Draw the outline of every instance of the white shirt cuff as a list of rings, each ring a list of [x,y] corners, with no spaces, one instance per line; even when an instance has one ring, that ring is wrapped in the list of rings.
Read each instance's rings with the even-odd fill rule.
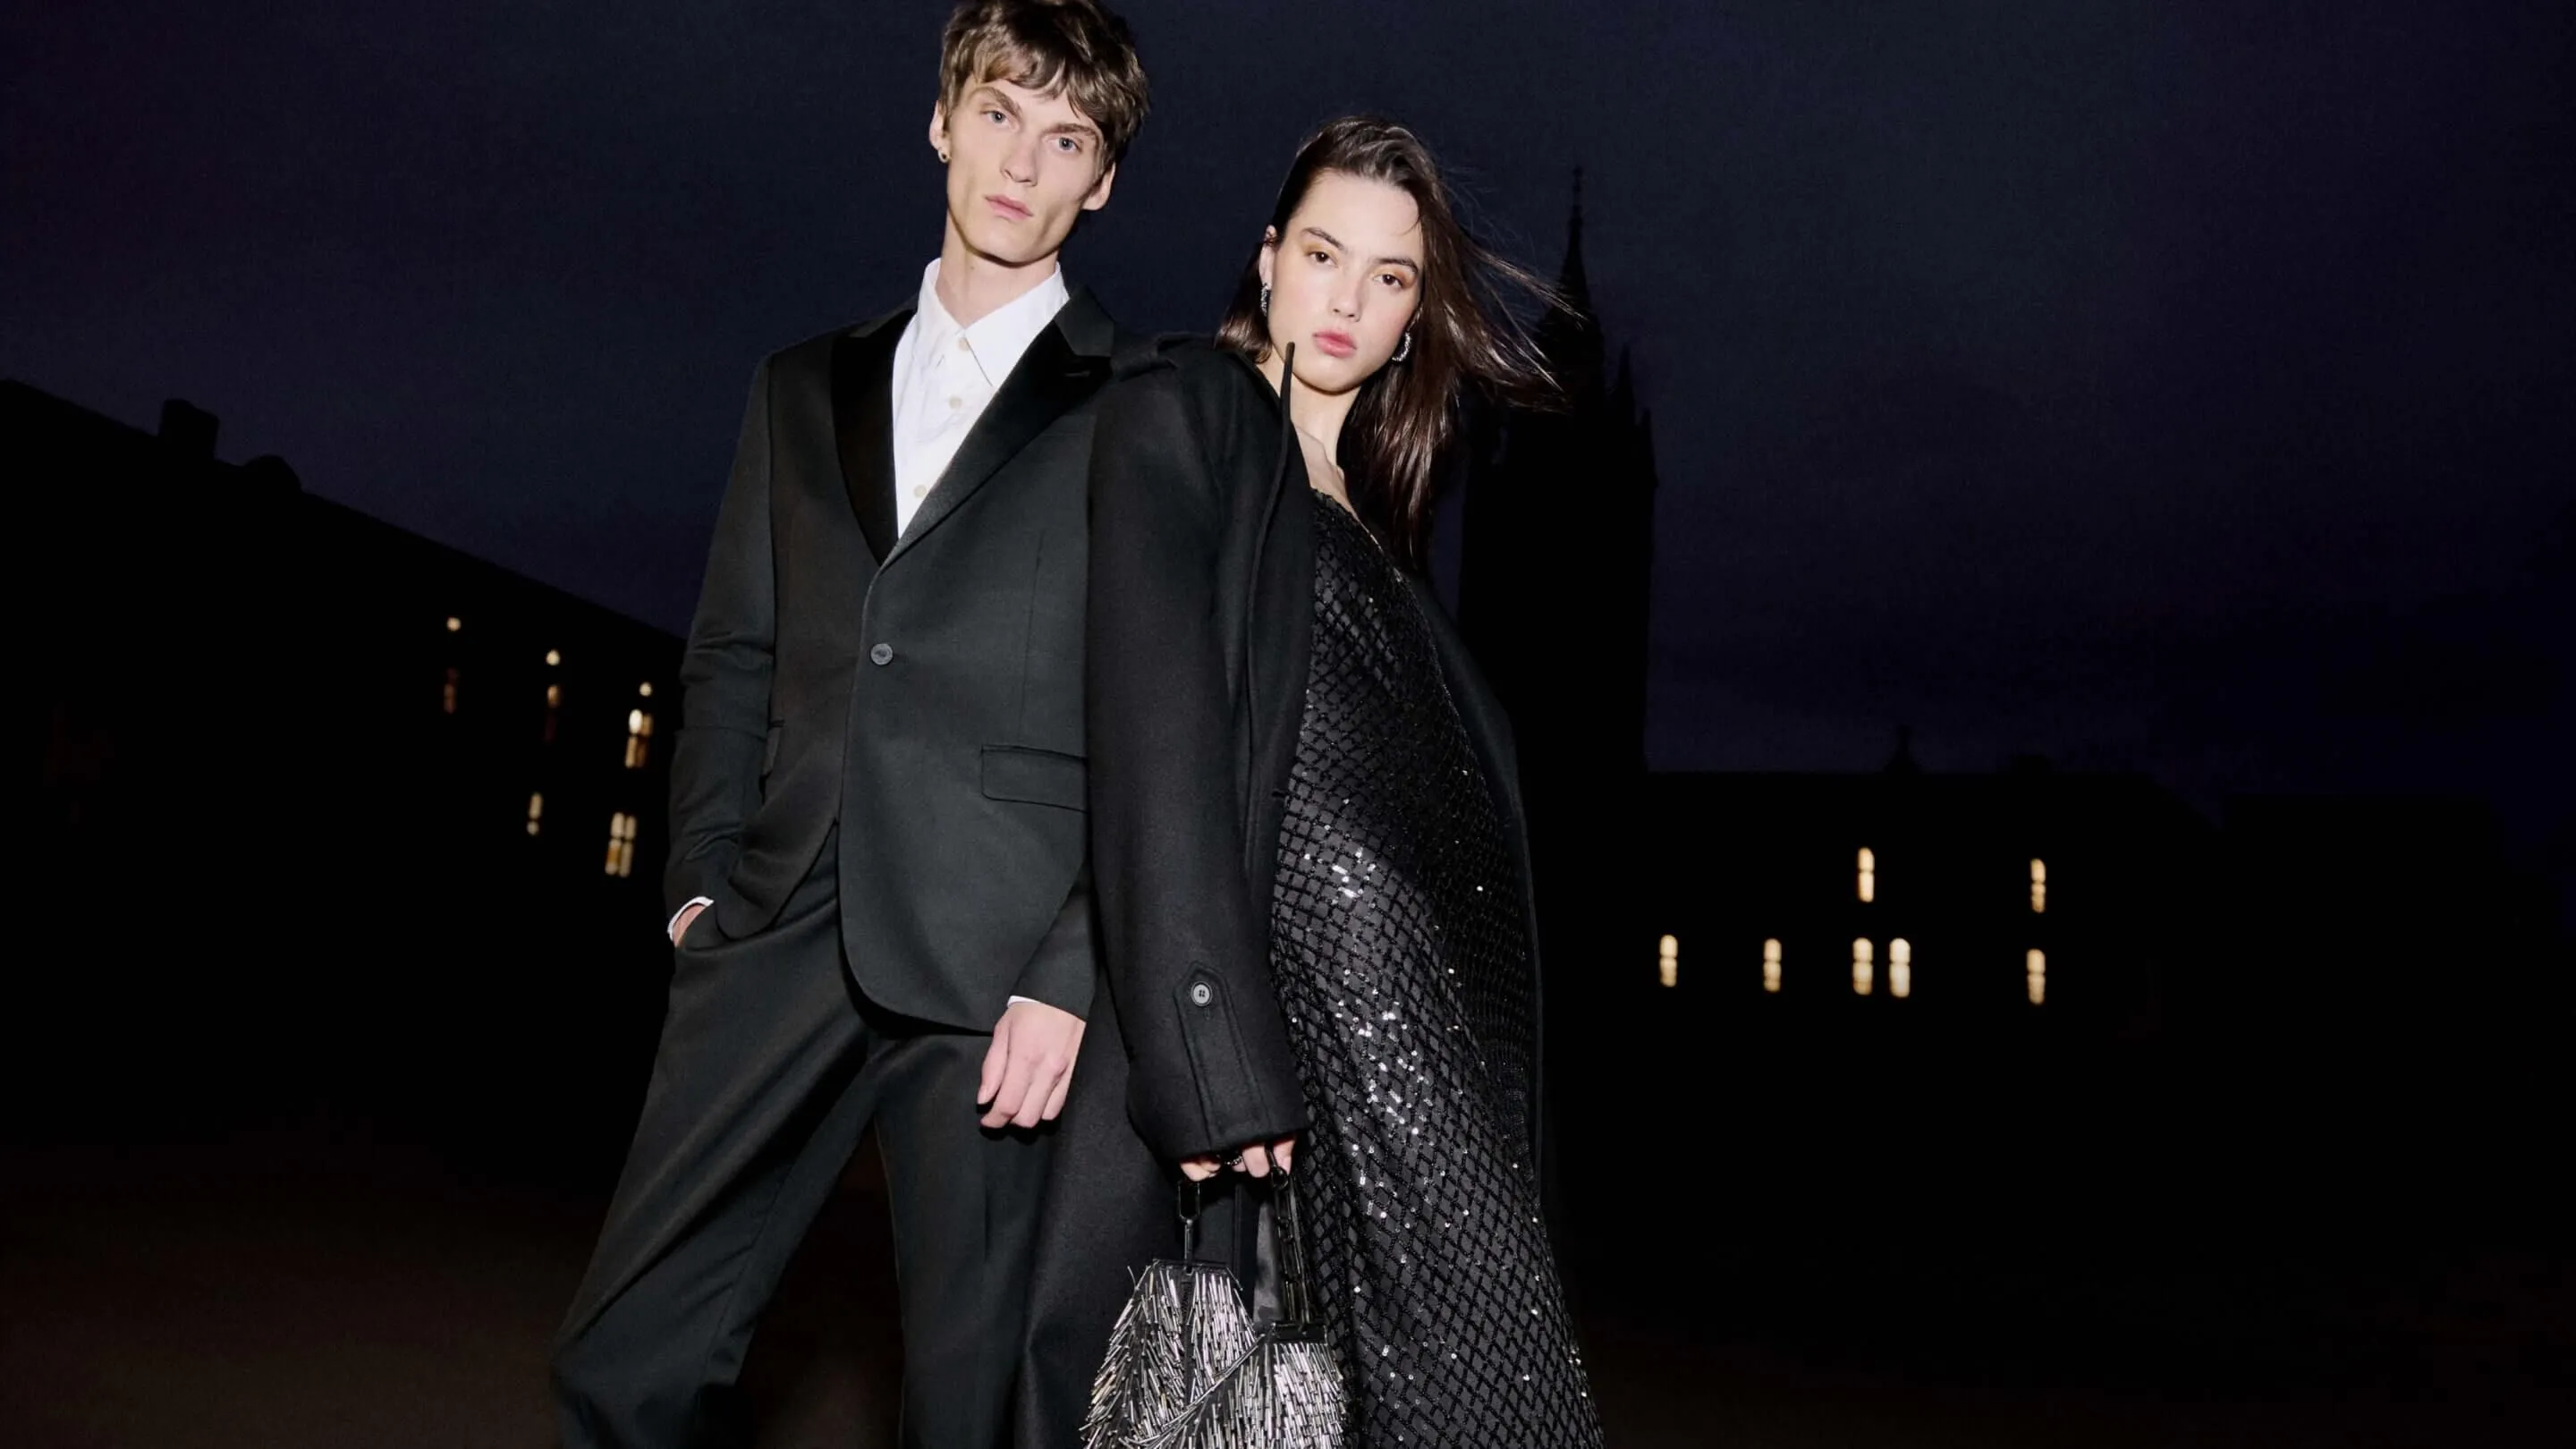
[[[713,905],[712,899],[702,896],[697,896],[688,901],[672,917],[666,925],[666,936],[672,939],[673,943],[677,945],[677,934],[680,921],[692,908],[709,907]]]

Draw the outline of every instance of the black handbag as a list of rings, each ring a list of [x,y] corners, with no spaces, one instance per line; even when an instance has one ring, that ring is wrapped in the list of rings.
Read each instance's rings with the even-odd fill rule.
[[[1117,1321],[1094,1385],[1082,1439],[1083,1449],[1341,1449],[1347,1413],[1346,1389],[1337,1352],[1325,1336],[1312,1299],[1292,1178],[1284,1172],[1267,1180],[1239,1179],[1234,1190],[1255,1215],[1249,1300],[1228,1265],[1197,1260],[1197,1229],[1204,1200],[1199,1183],[1181,1188],[1182,1256],[1149,1265]]]

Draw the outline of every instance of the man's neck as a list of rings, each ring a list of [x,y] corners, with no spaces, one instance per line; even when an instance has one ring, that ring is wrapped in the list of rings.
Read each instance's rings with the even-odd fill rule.
[[[940,304],[960,327],[968,327],[1041,285],[1058,270],[1057,255],[1053,253],[1016,267],[970,251],[953,223],[946,229],[934,291]]]

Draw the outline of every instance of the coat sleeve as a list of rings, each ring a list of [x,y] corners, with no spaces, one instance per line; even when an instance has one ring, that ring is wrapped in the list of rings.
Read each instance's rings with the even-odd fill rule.
[[[1087,660],[1093,874],[1109,985],[1130,1060],[1128,1113],[1147,1145],[1168,1161],[1288,1136],[1305,1125],[1303,1097],[1268,965],[1268,922],[1255,909],[1245,873],[1240,764],[1246,724],[1229,681],[1219,619],[1219,547],[1226,515],[1219,482],[1179,374],[1166,367],[1117,384],[1104,399],[1093,450]]]
[[[774,361],[756,372],[727,491],[720,507],[704,583],[681,664],[682,716],[671,769],[671,853],[665,876],[666,909],[674,915],[696,896],[714,898],[737,857],[742,828],[760,803],[761,774],[775,661],[776,601],[771,525],[770,383]]]

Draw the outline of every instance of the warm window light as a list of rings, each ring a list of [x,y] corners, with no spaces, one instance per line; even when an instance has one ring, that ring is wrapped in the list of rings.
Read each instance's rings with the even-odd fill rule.
[[[1782,945],[1778,939],[1766,939],[1763,945],[1763,980],[1764,990],[1769,993],[1776,993],[1781,989],[1782,969]]]
[[[1677,985],[1678,940],[1676,936],[1667,934],[1660,937],[1658,970],[1660,985],[1669,988]]]
[[[1911,943],[1902,937],[1891,941],[1889,952],[1889,988],[1892,997],[1901,999],[1910,996],[1911,966]]]
[[[447,631],[453,633],[461,631],[461,619],[456,616],[449,616],[444,623]]]
[[[561,662],[561,656],[559,651],[550,649],[545,656],[545,663],[549,666],[559,666]]]
[[[2026,980],[2029,1003],[2036,1006],[2044,1003],[2046,991],[2046,962],[2045,953],[2038,949],[2031,949],[2026,954]]]
[[[651,682],[647,681],[639,685],[639,696],[649,698],[653,696],[654,690]]]
[[[619,812],[612,815],[611,834],[606,854],[605,874],[622,878],[630,875],[634,856],[637,831],[637,818],[632,815]]]
[[[625,763],[627,768],[638,769],[646,765],[653,724],[653,715],[640,709],[630,711],[629,732],[626,747]]]
[[[1858,899],[1863,903],[1874,902],[1875,890],[1875,855],[1872,849],[1863,846],[1858,852],[1858,878],[1857,883]]]
[[[443,712],[452,715],[457,713],[460,672],[455,666],[446,669],[443,690]]]
[[[2033,913],[2045,913],[2047,896],[2047,879],[2045,861],[2034,857],[2030,862],[2030,908]]]
[[[533,837],[540,834],[544,801],[541,793],[531,793],[527,809],[526,828],[528,835]]]
[[[1872,994],[1874,988],[1875,968],[1875,952],[1873,943],[1866,938],[1854,940],[1852,951],[1852,981],[1854,993],[1865,996]]]

